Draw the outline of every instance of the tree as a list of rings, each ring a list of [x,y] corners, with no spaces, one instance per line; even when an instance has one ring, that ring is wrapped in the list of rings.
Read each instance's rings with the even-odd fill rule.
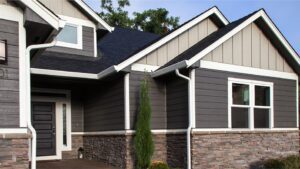
[[[142,81],[141,85],[139,113],[138,114],[136,129],[136,134],[134,140],[134,145],[137,162],[137,168],[140,169],[146,169],[150,166],[151,162],[151,158],[153,154],[154,150],[154,145],[151,130],[151,108],[149,94],[149,89],[147,80],[146,78]]]
[[[134,15],[135,17],[133,21],[134,25],[133,28],[137,29],[162,35],[177,27],[178,27],[179,17],[168,17],[169,12],[164,8],[160,8],[156,9],[153,9],[147,10],[141,13],[135,12]]]
[[[151,9],[144,11],[140,13],[135,11],[133,14],[133,18],[128,17],[128,12],[124,8],[131,5],[130,4],[129,0],[117,0],[117,7],[114,7],[112,0],[101,0],[101,7],[102,11],[98,15],[103,18],[106,22],[112,26],[117,26],[127,28],[132,28],[137,29],[143,31],[150,32],[162,35],[173,29],[178,27],[179,23],[179,17],[168,16],[169,12],[165,8]]]

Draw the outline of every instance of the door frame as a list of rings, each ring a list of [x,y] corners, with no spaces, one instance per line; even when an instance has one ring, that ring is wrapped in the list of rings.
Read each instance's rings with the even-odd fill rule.
[[[34,88],[33,87],[32,92],[39,93],[60,94],[65,94],[66,97],[44,96],[32,96],[32,102],[51,102],[55,103],[55,107],[56,135],[56,154],[54,155],[48,156],[44,156],[36,157],[37,161],[48,160],[58,160],[62,159],[62,151],[70,151],[72,150],[72,146],[71,127],[72,127],[71,120],[71,91],[69,90],[54,89],[42,88]],[[66,120],[67,126],[66,124],[67,130],[67,146],[63,145],[63,113],[62,115],[63,108],[63,104],[66,104]]]

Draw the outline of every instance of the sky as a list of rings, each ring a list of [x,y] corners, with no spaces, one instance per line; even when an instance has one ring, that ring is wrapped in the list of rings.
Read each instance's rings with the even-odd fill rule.
[[[131,6],[126,8],[131,16],[132,12],[141,12],[148,9],[165,8],[170,12],[170,16],[178,16],[180,19],[180,23],[184,23],[184,22],[201,13],[211,7],[216,5],[226,17],[229,21],[233,21],[261,8],[264,8],[273,21],[286,38],[294,48],[299,55],[300,53],[300,0],[130,0]],[[96,11],[101,11],[100,4],[101,0],[84,0],[88,5]],[[112,0],[116,2],[118,0]]]

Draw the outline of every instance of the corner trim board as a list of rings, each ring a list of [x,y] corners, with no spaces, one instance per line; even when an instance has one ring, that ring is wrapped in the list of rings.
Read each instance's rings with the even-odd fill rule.
[[[130,73],[126,73],[128,74],[125,74],[124,79],[124,118],[125,130],[129,130],[130,128],[130,90],[129,92],[130,88],[129,86],[130,80]]]

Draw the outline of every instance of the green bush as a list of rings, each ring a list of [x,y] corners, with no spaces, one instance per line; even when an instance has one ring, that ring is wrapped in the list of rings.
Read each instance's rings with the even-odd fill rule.
[[[149,94],[149,89],[147,79],[146,81],[146,77],[141,84],[140,100],[139,111],[137,120],[136,131],[136,135],[134,141],[134,145],[137,162],[137,169],[146,169],[150,166],[151,162],[151,158],[153,154],[154,150],[154,145],[151,130],[151,108]]]
[[[300,156],[299,156],[293,155],[295,156],[290,156],[285,158],[279,159],[273,159],[269,160],[264,163],[264,167],[267,169],[300,169]]]
[[[170,169],[167,163],[160,161],[155,161],[154,163],[153,161],[149,169]]]

